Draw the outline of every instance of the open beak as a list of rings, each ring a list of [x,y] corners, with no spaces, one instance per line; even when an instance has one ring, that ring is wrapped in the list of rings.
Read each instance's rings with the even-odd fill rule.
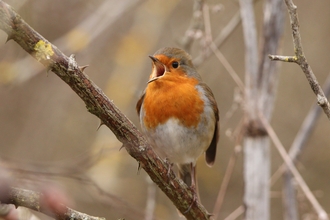
[[[152,62],[152,72],[150,76],[148,83],[152,82],[156,80],[165,74],[166,71],[167,73],[167,69],[166,66],[162,63],[156,58],[152,56],[148,56],[151,58]]]

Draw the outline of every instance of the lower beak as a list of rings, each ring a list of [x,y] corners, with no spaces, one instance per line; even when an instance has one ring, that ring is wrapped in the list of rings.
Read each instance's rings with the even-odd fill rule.
[[[158,79],[160,77],[154,77],[150,79],[147,83],[148,84]]]

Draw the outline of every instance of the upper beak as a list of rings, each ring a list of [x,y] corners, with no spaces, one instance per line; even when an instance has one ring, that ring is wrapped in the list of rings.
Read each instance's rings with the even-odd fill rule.
[[[156,58],[152,56],[148,56],[151,58],[152,62],[152,72],[150,76],[150,78],[148,82],[148,83],[152,82],[156,80],[160,77],[164,75],[164,74],[167,70],[165,65],[162,63]]]

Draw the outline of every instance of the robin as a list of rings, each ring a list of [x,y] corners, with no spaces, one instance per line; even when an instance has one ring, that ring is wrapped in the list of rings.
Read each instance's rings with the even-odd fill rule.
[[[157,155],[164,159],[168,160],[172,163],[177,164],[180,178],[195,191],[195,198],[199,199],[196,184],[196,162],[200,155],[205,152],[205,157],[207,165],[212,166],[215,160],[219,129],[218,123],[219,119],[219,114],[215,98],[211,90],[202,80],[192,63],[191,56],[182,49],[166,47],[157,51],[153,56],[149,56],[152,61],[152,71],[144,93],[137,103],[136,107],[142,128]]]

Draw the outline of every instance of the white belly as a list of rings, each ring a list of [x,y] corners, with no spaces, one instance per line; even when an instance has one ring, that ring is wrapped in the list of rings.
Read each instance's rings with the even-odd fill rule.
[[[146,134],[149,140],[154,147],[154,149],[158,155],[164,159],[167,158],[170,162],[180,164],[184,164],[191,163],[195,164],[197,159],[209,146],[211,142],[214,133],[215,125],[215,118],[213,110],[209,105],[204,108],[204,113],[202,114],[200,122],[197,127],[192,127],[188,128],[184,127],[177,119],[171,118],[161,125],[157,126],[157,128],[148,130],[142,125],[143,130]],[[143,120],[140,121],[143,123]]]

